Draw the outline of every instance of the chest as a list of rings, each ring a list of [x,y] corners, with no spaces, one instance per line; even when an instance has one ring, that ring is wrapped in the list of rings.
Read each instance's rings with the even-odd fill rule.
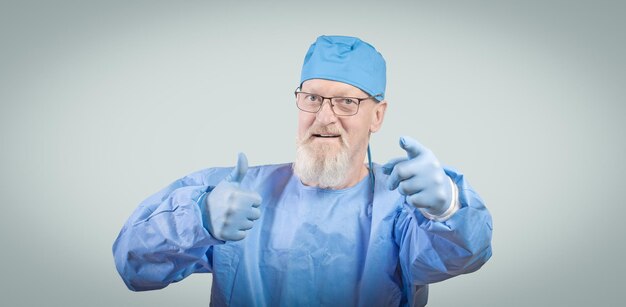
[[[280,198],[273,205],[265,208],[262,224],[263,231],[268,235],[267,247],[272,250],[297,250],[304,253],[314,252],[321,249],[325,250],[329,253],[350,253],[359,251],[368,239],[371,226],[371,203],[367,198],[360,195],[332,193],[333,194],[311,193],[290,194]]]

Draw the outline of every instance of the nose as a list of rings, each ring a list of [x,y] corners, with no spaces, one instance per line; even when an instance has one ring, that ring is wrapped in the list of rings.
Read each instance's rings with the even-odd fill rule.
[[[333,110],[332,109],[332,103],[330,99],[322,98],[325,100],[323,100],[321,108],[316,115],[316,120],[325,125],[327,125],[333,123],[337,120],[337,118]],[[328,104],[324,103],[328,100]]]

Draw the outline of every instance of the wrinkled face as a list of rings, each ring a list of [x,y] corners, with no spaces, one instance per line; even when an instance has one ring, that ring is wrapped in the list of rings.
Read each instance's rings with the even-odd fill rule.
[[[372,99],[361,101],[358,113],[352,116],[336,116],[331,108],[329,100],[325,100],[320,111],[316,113],[310,113],[299,110],[297,143],[298,153],[294,166],[294,171],[304,181],[314,182],[321,187],[338,187],[347,180],[346,176],[350,173],[354,173],[354,168],[362,168],[370,133],[378,131],[382,122],[386,105],[385,101],[377,103]],[[341,82],[319,79],[306,80],[302,85],[302,91],[328,97],[349,97],[364,98],[370,96],[358,88]]]

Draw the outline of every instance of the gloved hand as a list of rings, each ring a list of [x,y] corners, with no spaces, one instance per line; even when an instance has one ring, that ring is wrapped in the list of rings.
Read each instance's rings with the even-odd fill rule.
[[[259,207],[262,201],[261,197],[258,193],[240,188],[240,184],[247,172],[248,168],[248,162],[246,157],[243,153],[239,153],[237,164],[230,174],[217,185],[210,193],[206,200],[207,204],[206,208],[209,222],[208,229],[212,236],[217,239],[227,241],[235,241],[242,240],[246,235],[246,231],[253,228],[253,221],[258,219],[262,215]]]
[[[408,137],[400,137],[400,145],[407,153],[408,158],[403,157],[390,160],[387,164],[383,165],[383,172],[389,176],[387,180],[387,187],[391,190],[397,189],[401,194],[406,196],[406,202],[422,210],[431,215],[436,216],[443,214],[447,210],[451,203],[452,195],[452,188],[450,180],[445,173],[438,160],[432,152],[417,141]]]

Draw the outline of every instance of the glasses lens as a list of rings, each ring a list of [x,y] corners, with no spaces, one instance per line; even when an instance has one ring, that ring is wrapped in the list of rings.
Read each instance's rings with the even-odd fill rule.
[[[319,109],[322,102],[322,98],[320,96],[312,94],[299,92],[298,94],[297,92],[297,102],[298,108],[299,108],[304,111],[311,112],[317,112]]]
[[[353,115],[357,113],[358,109],[358,100],[353,98],[337,97],[332,99],[332,103],[334,106],[334,112],[338,115]]]

